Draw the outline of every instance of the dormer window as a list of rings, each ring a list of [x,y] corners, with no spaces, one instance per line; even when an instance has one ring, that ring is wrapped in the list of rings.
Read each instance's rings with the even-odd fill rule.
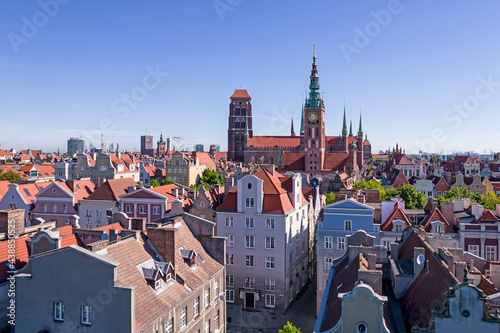
[[[156,280],[155,283],[155,290],[159,289],[161,285],[161,280],[160,278]]]

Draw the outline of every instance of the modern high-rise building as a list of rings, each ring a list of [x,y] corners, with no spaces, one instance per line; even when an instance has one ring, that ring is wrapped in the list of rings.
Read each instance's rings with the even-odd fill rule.
[[[153,137],[152,135],[146,135],[148,134],[141,136],[141,143],[140,150],[141,154],[148,155],[152,155],[154,154]]]
[[[72,156],[77,153],[85,153],[85,143],[83,138],[70,138],[67,142],[67,151],[68,155]]]
[[[185,151],[185,139],[181,137],[170,137],[172,138],[167,138],[167,149],[173,151]]]
[[[196,144],[195,147],[195,151],[198,152],[203,152],[204,150],[204,145],[202,144]]]

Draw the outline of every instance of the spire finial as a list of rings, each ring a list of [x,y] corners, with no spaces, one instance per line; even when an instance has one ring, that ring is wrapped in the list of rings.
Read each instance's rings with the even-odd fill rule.
[[[313,59],[316,59],[316,47],[314,42],[313,47]]]
[[[342,134],[343,136],[347,136],[347,132],[346,117],[346,109],[345,104],[344,102],[344,106],[343,123]]]
[[[362,110],[360,106],[360,114],[359,125],[358,136],[362,136],[361,137],[363,136],[362,123]]]

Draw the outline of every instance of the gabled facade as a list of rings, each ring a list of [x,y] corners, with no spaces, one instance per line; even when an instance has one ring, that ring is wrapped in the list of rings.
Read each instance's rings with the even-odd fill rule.
[[[347,199],[333,203],[323,207],[323,222],[318,223],[318,227],[316,231],[317,249],[317,266],[316,270],[317,274],[317,302],[321,301],[326,284],[334,259],[338,258],[345,254],[347,250],[347,237],[362,229],[367,234],[373,236],[378,243],[379,231],[379,225],[374,223],[374,208],[351,199]]]
[[[296,174],[291,178],[284,177],[275,171],[269,172],[264,168],[254,174],[245,176],[238,180],[237,185],[231,189],[223,203],[217,207],[217,236],[226,237],[226,257],[227,301],[248,308],[266,309],[285,311],[308,280],[309,234],[309,203],[303,195],[301,174]]]

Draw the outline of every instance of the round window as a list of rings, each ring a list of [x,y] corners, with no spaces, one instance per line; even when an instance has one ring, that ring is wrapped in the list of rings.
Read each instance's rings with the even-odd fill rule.
[[[204,208],[205,205],[203,201],[201,202],[200,203],[200,207],[203,208]]]
[[[466,310],[462,311],[462,313],[463,317],[467,317],[466,318],[470,316],[470,312],[467,310]]]
[[[247,186],[248,189],[251,189],[252,188],[252,184],[250,183],[248,183]]]
[[[367,326],[366,324],[361,322],[362,323],[358,323],[356,327],[358,333],[366,333],[367,331]]]

